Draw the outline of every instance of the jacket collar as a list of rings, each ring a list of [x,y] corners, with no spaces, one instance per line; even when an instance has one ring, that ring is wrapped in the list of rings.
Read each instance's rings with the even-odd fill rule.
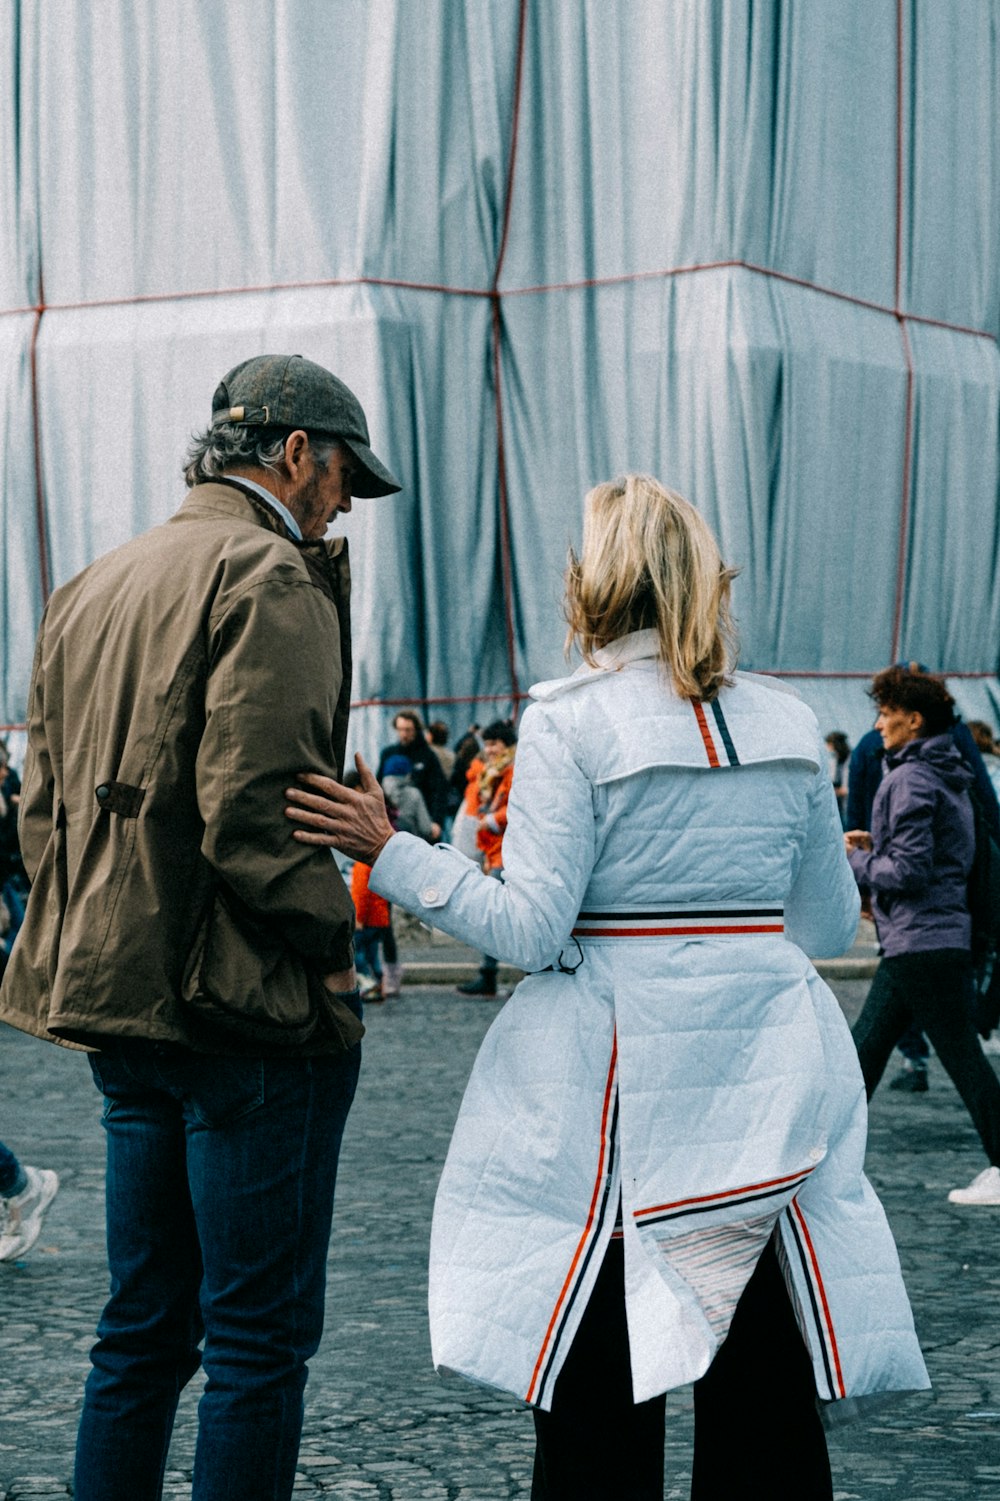
[[[659,657],[659,638],[655,629],[643,629],[620,637],[595,653],[595,660],[600,670],[610,670],[617,671],[635,661],[654,659]]]
[[[595,652],[595,666],[584,662],[568,677],[540,682],[528,689],[533,699],[548,700],[593,680],[608,672],[618,672],[635,662],[655,660],[658,656],[658,635],[653,629],[631,632]]]
[[[343,536],[315,541],[299,541],[291,536],[281,518],[254,491],[243,487],[237,479],[228,477],[193,486],[180,507],[181,512],[200,510],[213,512],[244,521],[249,521],[283,538],[298,550],[307,553],[325,553],[327,557],[334,558],[346,551],[346,540]]]

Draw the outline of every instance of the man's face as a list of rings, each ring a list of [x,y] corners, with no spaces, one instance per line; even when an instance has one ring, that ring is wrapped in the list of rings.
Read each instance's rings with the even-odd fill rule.
[[[349,513],[352,507],[352,482],[356,469],[356,462],[346,448],[337,447],[324,470],[310,452],[303,481],[295,494],[289,497],[290,507],[298,520],[305,540],[315,541],[322,538],[339,513]]]
[[[882,738],[884,749],[890,752],[899,749],[924,734],[924,718],[920,713],[899,708],[881,706],[875,726]]]
[[[502,740],[486,739],[483,743],[483,748],[487,761],[492,762],[499,758],[507,748],[505,744]]]
[[[400,718],[393,723],[399,744],[406,746],[413,744],[417,737],[416,727],[410,719]]]

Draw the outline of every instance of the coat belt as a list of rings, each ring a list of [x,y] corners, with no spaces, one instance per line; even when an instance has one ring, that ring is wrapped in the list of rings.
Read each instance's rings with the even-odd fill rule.
[[[710,906],[698,904],[675,904],[659,909],[580,911],[571,935],[577,939],[637,939],[734,935],[780,935],[784,933],[784,910],[780,903],[755,904],[742,903],[723,906]]]

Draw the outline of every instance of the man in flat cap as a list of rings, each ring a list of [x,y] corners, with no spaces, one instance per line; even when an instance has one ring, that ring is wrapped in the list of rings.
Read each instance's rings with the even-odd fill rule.
[[[172,520],[103,557],[53,594],[38,634],[19,834],[33,889],[0,996],[0,1018],[39,1037],[85,1048],[105,1105],[110,1299],[100,1320],[78,1437],[75,1501],[145,1501],[158,1496],[179,1392],[202,1363],[206,1372],[192,1490],[197,1501],[291,1496],[300,1437],[307,1361],[319,1345],[338,1150],[358,1075],[362,1030],[353,965],[351,901],[331,856],[295,841],[283,812],[284,790],[304,767],[342,775],[350,689],[347,545],[323,540],[329,523],[358,496],[384,496],[401,488],[371,450],[362,406],[337,377],[298,356],[260,356],[235,367],[216,389],[211,428],[192,442],[186,474],[190,493]]]

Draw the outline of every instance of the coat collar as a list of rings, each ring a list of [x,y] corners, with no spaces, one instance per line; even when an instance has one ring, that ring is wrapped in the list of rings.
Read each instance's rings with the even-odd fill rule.
[[[196,511],[208,511],[252,523],[277,535],[302,552],[325,552],[329,558],[335,558],[346,551],[347,543],[343,536],[317,541],[298,541],[292,538],[280,517],[250,489],[243,487],[237,479],[225,478],[193,486],[180,507],[180,514]]]
[[[584,662],[568,677],[540,682],[529,688],[531,698],[545,701],[572,690],[609,672],[619,672],[633,663],[657,660],[659,648],[657,632],[651,628],[624,635],[596,652],[594,666]]]
[[[626,634],[595,653],[595,660],[600,670],[609,671],[618,671],[633,662],[659,658],[659,635],[654,629],[644,629]]]

